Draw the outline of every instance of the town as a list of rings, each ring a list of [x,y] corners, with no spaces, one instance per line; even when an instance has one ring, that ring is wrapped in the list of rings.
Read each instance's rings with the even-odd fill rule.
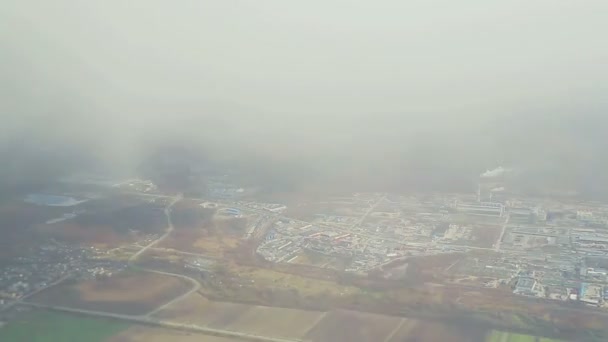
[[[28,249],[4,259],[0,282],[0,322],[11,322],[22,313],[35,308],[115,318],[172,328],[209,332],[206,327],[176,320],[159,320],[156,313],[187,297],[201,295],[211,298],[250,301],[269,289],[278,294],[286,288],[291,295],[312,291],[310,277],[350,279],[352,285],[367,279],[383,286],[443,287],[462,293],[447,302],[458,304],[473,289],[488,291],[481,301],[508,293],[514,298],[533,298],[544,303],[596,315],[608,314],[608,207],[601,203],[583,201],[572,198],[549,199],[508,193],[497,180],[480,177],[478,188],[470,193],[424,193],[407,195],[390,193],[355,193],[293,200],[257,199],[255,190],[222,176],[208,178],[203,195],[164,193],[151,181],[142,179],[114,180],[97,177],[70,178],[37,193],[29,193],[19,200],[27,213],[36,212],[35,236],[25,238]],[[138,281],[166,283],[143,312],[109,303],[110,312],[96,308],[104,302],[73,297],[77,292],[94,298],[137,298]],[[335,298],[365,296],[368,290],[330,281],[317,295],[327,301],[327,292],[337,286]],[[242,334],[228,329],[221,334]],[[128,288],[130,296],[119,295]]]
[[[382,193],[356,193],[351,196],[331,197],[319,203],[308,202],[289,207],[283,204],[258,202],[242,198],[246,190],[223,180],[209,180],[209,196],[200,200],[200,206],[216,210],[218,215],[229,217],[245,217],[248,223],[242,239],[259,241],[255,252],[264,259],[273,263],[300,264],[364,275],[375,272],[393,275],[399,270],[407,278],[407,260],[440,255],[461,255],[440,274],[447,282],[466,283],[486,287],[510,286],[515,294],[565,301],[577,301],[599,307],[608,306],[608,208],[598,203],[572,202],[507,196],[493,183],[491,188],[481,179],[477,194],[429,194],[408,196]],[[31,255],[5,262],[0,284],[0,308],[39,291],[67,277],[84,278],[109,277],[127,268],[127,261],[116,257],[117,248],[107,249],[91,246],[75,246],[52,239],[37,248]],[[78,208],[96,199],[87,192],[77,199],[71,196],[30,194],[23,201],[40,205],[69,208],[65,215],[45,222],[51,225],[71,220],[86,211]],[[136,179],[111,184],[112,191],[130,191],[146,201],[165,203],[164,197],[150,181]],[[158,233],[139,234],[127,248],[138,248],[157,238]],[[101,182],[93,178],[89,183]]]

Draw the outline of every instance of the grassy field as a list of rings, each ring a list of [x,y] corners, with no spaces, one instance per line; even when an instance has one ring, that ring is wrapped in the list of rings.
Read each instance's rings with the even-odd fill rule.
[[[186,281],[179,278],[144,272],[128,271],[103,280],[90,280],[74,283],[67,282],[41,292],[32,297],[32,302],[82,309],[134,315],[144,314],[152,310],[189,290],[192,285]]]
[[[312,311],[256,306],[239,316],[234,322],[225,326],[226,330],[242,331],[258,335],[269,336],[283,338],[300,339],[324,317],[323,313]]]
[[[319,341],[352,342],[381,341],[390,341],[394,331],[401,329],[405,324],[401,318],[350,311],[331,311],[325,317],[309,331],[304,340]]]
[[[129,328],[129,325],[116,321],[69,315],[54,312],[39,311],[29,313],[18,319],[11,322],[0,329],[0,341],[7,342],[90,342],[104,341],[113,336]]]
[[[256,287],[291,289],[296,289],[302,295],[313,295],[326,294],[334,296],[343,296],[361,292],[358,288],[351,286],[346,286],[334,283],[336,282],[309,278],[293,274],[285,273],[268,269],[244,267],[235,265],[230,267],[230,271],[243,278],[254,280]]]
[[[170,306],[155,315],[159,318],[178,322],[195,324],[214,328],[280,338],[300,339],[314,326],[325,317],[323,312],[311,311],[231,303],[210,301],[197,294],[195,294]]]
[[[332,263],[335,262],[335,258],[318,253],[306,251],[299,253],[297,258],[291,262],[297,264],[309,265],[319,267],[323,267]]]
[[[534,342],[538,341],[543,342],[561,342],[563,341],[547,338],[539,338],[537,341],[537,337],[528,335],[518,334],[506,332],[497,331],[493,331],[492,333],[488,335],[487,342]]]
[[[106,341],[107,342],[178,342],[239,342],[243,340],[237,339],[211,336],[187,332],[142,326],[134,326],[114,336]]]
[[[207,255],[219,257],[223,256],[225,252],[235,249],[239,244],[243,240],[238,237],[233,236],[229,236],[215,235],[216,236],[198,238],[193,242],[193,246],[197,253],[202,253]]]

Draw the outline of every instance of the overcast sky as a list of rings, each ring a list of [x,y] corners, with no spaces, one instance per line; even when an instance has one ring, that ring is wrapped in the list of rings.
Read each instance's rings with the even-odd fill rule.
[[[488,1],[477,0],[343,1],[320,0],[298,1],[270,0],[258,1],[54,0],[4,0],[0,11],[1,69],[0,113],[3,123],[0,128],[3,142],[24,139],[76,143],[108,160],[126,160],[153,141],[176,137],[230,150],[282,158],[294,155],[364,155],[366,160],[445,149],[471,163],[470,147],[481,140],[493,146],[479,151],[483,156],[478,162],[492,167],[512,157],[495,153],[503,149],[505,129],[550,127],[557,118],[592,115],[592,119],[607,116],[608,90],[608,2],[604,0],[530,0]]]

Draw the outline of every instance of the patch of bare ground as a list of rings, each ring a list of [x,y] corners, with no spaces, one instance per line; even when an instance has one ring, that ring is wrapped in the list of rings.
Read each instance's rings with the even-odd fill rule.
[[[477,225],[472,228],[472,234],[474,239],[469,245],[477,247],[490,248],[495,244],[501,233],[501,226],[497,225]]]

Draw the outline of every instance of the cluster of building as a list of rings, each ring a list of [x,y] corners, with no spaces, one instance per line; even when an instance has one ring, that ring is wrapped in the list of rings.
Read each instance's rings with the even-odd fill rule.
[[[126,268],[126,263],[100,258],[105,252],[91,248],[81,248],[54,241],[50,244],[41,246],[27,255],[4,261],[5,265],[0,272],[0,310],[5,306],[9,306],[14,301],[52,285],[68,277],[79,279],[93,279],[103,277],[109,277]]]
[[[517,294],[529,296],[545,297],[545,287],[540,284],[535,278],[528,276],[521,276],[517,279],[513,293]]]
[[[344,198],[336,198],[327,203],[327,212],[314,215],[309,222],[284,218],[276,222],[264,241],[258,248],[258,253],[267,260],[275,262],[293,262],[303,253],[315,254],[347,261],[346,271],[364,273],[397,260],[409,257],[467,250],[466,241],[475,241],[472,226],[461,224],[449,224],[449,200],[438,198],[430,200],[412,197],[390,196],[382,194],[356,194],[352,197]]]
[[[484,280],[493,279],[493,284],[511,284],[515,294],[586,303],[590,305],[604,306],[607,302],[608,268],[608,208],[599,203],[585,203],[577,201],[518,198],[506,200],[494,204],[483,202],[464,205],[454,204],[455,212],[467,212],[473,221],[475,216],[501,218],[501,233],[492,248],[495,253],[473,258],[467,258],[450,271],[455,274],[469,274]]]
[[[240,209],[234,208],[222,208],[216,211],[218,215],[223,215],[233,217],[240,217],[242,216],[242,212]]]
[[[244,238],[261,238],[256,252],[268,261],[280,263],[302,263],[362,274],[379,269],[390,268],[391,264],[411,258],[461,252],[464,256],[443,272],[453,279],[464,276],[479,279],[483,286],[511,285],[514,294],[585,303],[603,307],[608,301],[608,208],[600,204],[516,197],[507,194],[500,182],[486,180],[476,195],[434,194],[407,196],[373,193],[363,193],[331,198],[315,206],[319,211],[298,219],[283,216],[287,207],[280,204],[243,201],[247,191],[221,177],[207,179],[206,193],[210,202],[201,204],[208,208],[218,208],[217,214],[233,217],[247,216],[250,220]],[[109,276],[123,268],[125,264],[95,258],[95,250],[70,247],[56,243],[45,247],[27,259],[17,260],[0,275],[0,305],[48,285],[68,274],[91,278]],[[185,267],[205,273],[212,264],[207,260],[195,258],[187,261]],[[70,199],[38,196],[32,200],[44,200],[45,205],[71,205],[76,202]],[[123,183],[139,192],[155,191],[153,184],[140,181]],[[141,247],[158,237],[152,234],[139,243]],[[69,219],[79,213],[74,211],[57,219]],[[484,253],[466,253],[477,250]],[[168,201],[159,196],[158,201]]]
[[[113,185],[115,187],[127,190],[145,193],[152,193],[157,192],[158,188],[151,180],[139,179],[131,179],[124,181],[120,182]]]
[[[207,179],[205,187],[205,192],[208,197],[212,199],[221,200],[237,200],[241,198],[246,195],[246,190],[230,181],[227,177],[213,177]]]
[[[412,257],[479,250],[488,252],[465,258],[450,270],[451,274],[469,275],[482,280],[485,286],[510,285],[516,294],[562,300],[573,300],[592,305],[604,306],[608,301],[608,209],[599,204],[522,198],[492,202],[477,201],[474,196],[452,195],[401,196],[378,194],[356,194],[351,197],[334,198],[324,203],[325,211],[312,216],[306,221],[283,217],[274,224],[257,250],[258,254],[272,262],[299,262],[303,259],[316,266],[331,267],[339,263],[345,271],[364,273]],[[337,258],[341,263],[326,261]],[[311,254],[322,258],[310,258]],[[310,259],[323,260],[316,263]]]

